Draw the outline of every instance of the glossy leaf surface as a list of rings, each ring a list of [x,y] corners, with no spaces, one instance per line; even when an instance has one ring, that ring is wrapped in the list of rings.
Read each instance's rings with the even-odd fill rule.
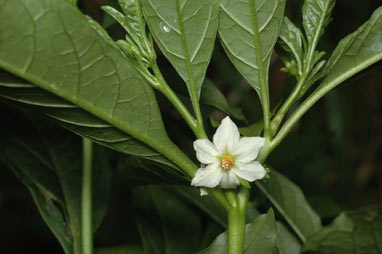
[[[255,90],[260,93],[259,69],[262,70],[266,80],[268,77],[268,68],[271,55],[278,36],[284,13],[285,0],[221,0],[220,4],[221,8],[219,20],[219,37],[227,54],[237,69],[248,81]]]

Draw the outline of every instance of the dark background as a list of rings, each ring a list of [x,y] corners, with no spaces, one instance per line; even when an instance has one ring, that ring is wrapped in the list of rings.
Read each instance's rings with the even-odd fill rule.
[[[322,216],[324,224],[328,222],[343,210],[355,209],[368,204],[382,204],[382,157],[381,150],[382,138],[381,97],[382,67],[377,65],[357,77],[343,84],[329,94],[308,112],[285,140],[272,154],[268,161],[271,166],[285,174],[301,187],[313,207]],[[62,253],[60,247],[41,218],[28,191],[8,168],[0,164],[0,253],[8,254],[29,253]],[[130,189],[118,176],[114,177],[109,212],[103,224],[95,237],[96,246],[132,244],[139,244],[139,238],[135,226],[129,201]],[[226,95],[230,102],[242,108],[248,120],[252,123],[261,118],[261,108],[256,94],[228,61],[221,47],[217,44],[207,76],[214,81]],[[320,49],[331,52],[339,40],[362,24],[381,3],[379,0],[356,1],[338,0],[333,13],[334,19],[327,29],[325,35],[319,45]],[[271,62],[270,81],[271,103],[273,107],[290,92],[294,84],[294,80],[278,70],[284,65],[275,53]],[[99,7],[107,1],[91,0],[82,0],[79,4],[82,11],[102,23],[103,15]],[[288,0],[285,14],[301,28],[301,14],[302,0]],[[170,65],[162,56],[159,60],[164,71],[169,79],[177,79]],[[160,101],[165,109],[164,118],[177,119],[164,99],[158,95]],[[109,30],[114,37],[119,37],[123,34],[118,26],[114,25]],[[222,115],[215,111],[214,117],[218,120]],[[172,136],[176,140],[180,139],[176,136]],[[4,106],[0,104],[1,111]]]

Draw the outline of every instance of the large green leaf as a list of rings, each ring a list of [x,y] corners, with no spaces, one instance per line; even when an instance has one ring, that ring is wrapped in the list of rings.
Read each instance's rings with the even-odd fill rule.
[[[81,145],[80,139],[58,126],[47,123],[45,119],[34,116],[22,115],[18,117],[13,114],[12,119],[2,124],[0,135],[0,157],[4,164],[8,166],[29,189],[43,218],[58,240],[66,253],[73,253],[74,248],[78,249],[80,241],[80,220],[82,172]],[[95,160],[93,171],[93,198],[94,230],[98,227],[106,213],[110,183],[111,172],[107,163],[107,155],[97,148],[94,155]]]
[[[134,198],[136,209],[136,220],[141,237],[144,251],[147,254],[160,254],[164,253],[173,254],[190,254],[198,250],[201,238],[201,219],[198,214],[179,198],[172,193],[171,187],[163,186],[148,186],[146,187],[139,187],[134,190]]]
[[[320,85],[319,89],[328,91],[357,73],[365,69],[375,63],[382,60],[382,7],[379,7],[365,23],[353,33],[341,40],[328,61],[326,68],[328,73],[324,80]]]
[[[151,32],[163,53],[171,63],[186,83],[190,95],[193,100],[198,100],[200,95],[200,91],[212,53],[218,25],[219,0],[167,0],[163,1],[147,0],[142,0],[143,11]]]
[[[276,247],[276,227],[274,213],[272,209],[270,209],[267,214],[262,215],[258,216],[256,220],[250,224],[246,225],[245,232],[245,239],[244,254],[250,254],[254,253],[259,254],[277,254],[279,253]],[[224,232],[216,238],[212,244],[206,249],[197,254],[226,254],[228,249],[228,245],[227,232]]]
[[[77,8],[62,0],[48,0],[34,1],[22,0],[18,1],[0,0],[0,67],[74,104],[102,120],[157,150],[173,160],[178,162],[191,173],[194,167],[187,158],[169,139],[164,128],[154,94],[151,88],[119,50],[108,42],[93,29],[88,20]]]
[[[221,8],[219,22],[219,33],[220,39],[228,56],[238,70],[249,82],[256,91],[260,94],[260,85],[259,76],[264,75],[264,78],[268,79],[268,71],[269,63],[273,48],[276,42],[283,17],[285,0],[221,0]]]
[[[98,143],[124,153],[133,155],[157,162],[161,164],[176,168],[176,166],[157,152],[138,140],[123,132],[104,121],[92,115],[79,107],[56,96],[30,83],[0,69],[0,97],[23,104],[29,108],[32,108],[44,113],[57,120],[66,128],[82,136],[89,138]]]
[[[352,212],[347,212],[342,214],[330,225],[308,239],[303,248],[303,253],[310,254],[335,254],[339,253],[344,254],[363,253],[374,254],[378,254],[382,253],[382,206],[376,207],[368,207]]]
[[[308,203],[299,187],[282,175],[274,170],[270,171],[270,178],[265,181],[257,181],[256,185],[265,195],[269,199],[273,205],[280,213],[302,241],[305,241],[307,237],[321,229],[321,222],[320,217],[316,214]]]

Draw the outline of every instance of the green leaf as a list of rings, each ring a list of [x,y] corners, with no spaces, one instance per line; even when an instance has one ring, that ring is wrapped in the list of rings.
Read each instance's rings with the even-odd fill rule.
[[[269,173],[270,178],[264,181],[255,181],[256,185],[270,201],[273,205],[280,213],[302,241],[304,242],[306,238],[321,229],[321,222],[320,217],[316,214],[308,203],[299,187],[282,175],[274,170]]]
[[[172,0],[166,1],[142,0],[142,6],[145,17],[154,38],[158,44],[161,50],[174,67],[185,82],[192,100],[199,100],[200,92],[205,75],[212,53],[218,25],[219,0]]]
[[[303,7],[303,24],[308,44],[308,48],[309,47],[313,49],[317,46],[318,41],[323,34],[324,30],[331,20],[331,14],[335,4],[335,0],[305,0]]]
[[[217,88],[213,82],[208,79],[205,79],[201,92],[200,103],[203,104],[211,106],[229,115],[238,120],[240,120],[246,122],[246,119],[241,109],[233,105],[229,104],[223,93]]]
[[[303,47],[305,38],[304,38],[302,33],[299,28],[298,28],[285,16],[280,30],[279,37],[277,43],[277,50],[281,58],[285,64],[286,68],[289,73],[297,78],[302,74],[303,70],[303,59],[304,49]]]
[[[12,121],[9,120],[1,126],[0,147],[0,157],[3,163],[8,166],[27,187],[31,193],[40,212],[42,217],[58,240],[66,253],[73,253],[74,249],[79,249],[80,237],[80,220],[82,172],[81,145],[80,139],[63,129],[49,123],[39,117],[26,115],[17,116],[13,114]],[[100,225],[106,212],[110,185],[111,171],[107,162],[107,157],[104,152],[96,148],[93,172],[93,198],[94,230]]]
[[[343,254],[364,253],[373,254],[382,253],[382,206],[376,206],[374,207],[367,207],[351,212],[346,212],[342,214],[330,225],[308,239],[304,246],[302,253],[321,254],[335,254],[339,253]]]
[[[279,251],[279,254],[300,254],[301,244],[294,234],[292,234],[284,224],[280,222],[276,222],[277,234],[276,245]]]
[[[248,81],[255,90],[260,94],[260,78],[262,75],[264,79],[268,80],[268,69],[271,55],[278,36],[283,16],[285,4],[285,0],[221,0],[220,4],[221,8],[219,22],[219,36],[225,50],[230,59],[238,70]]]
[[[256,220],[250,224],[247,224],[245,230],[245,239],[244,254],[250,254],[254,253],[259,254],[277,254],[279,253],[276,247],[276,226],[275,222],[274,213],[272,209],[270,209],[267,214],[262,215],[258,216]],[[226,254],[228,246],[227,232],[223,232],[225,233],[220,234],[208,248],[198,253],[199,254]]]
[[[198,214],[193,210],[179,198],[172,193],[171,187],[161,186],[149,186],[136,188],[133,192],[136,210],[136,220],[141,237],[144,253],[150,254],[163,253],[173,254],[188,253],[192,253],[198,249],[201,236],[201,220]]]
[[[77,106],[62,99],[38,87],[33,85],[26,81],[16,77],[0,69],[0,97],[19,103],[24,104],[29,108],[33,108],[59,121],[61,125],[79,135],[89,138],[98,143],[123,153],[141,157],[176,169],[176,166],[163,156],[138,140],[124,133],[118,129],[83,110]]]
[[[245,127],[240,127],[239,130],[240,134],[247,137],[253,137],[260,136],[263,130],[264,126],[264,122],[262,121],[263,120],[255,122],[255,123]]]
[[[341,40],[328,61],[327,66],[326,64],[327,75],[318,89],[325,90],[329,90],[333,88],[344,81],[375,63],[382,60],[382,42],[381,38],[382,34],[382,7],[379,7],[365,23],[353,33]]]
[[[187,157],[172,142],[168,137],[164,128],[159,110],[152,89],[120,51],[108,43],[92,28],[87,19],[79,10],[63,0],[19,1],[12,1],[0,0],[0,67],[72,103],[111,125],[128,134],[179,163],[190,174],[194,173],[195,167]]]
[[[186,186],[177,185],[172,187],[179,195],[183,200],[187,200],[191,203],[195,205],[205,212],[212,218],[222,226],[227,228],[227,217],[226,212],[224,209],[211,195],[203,196],[200,195],[200,190],[197,188]]]

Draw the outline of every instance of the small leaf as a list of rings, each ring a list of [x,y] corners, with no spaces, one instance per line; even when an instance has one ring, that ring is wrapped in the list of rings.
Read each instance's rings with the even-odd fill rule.
[[[280,30],[279,37],[277,43],[277,51],[285,64],[289,73],[297,78],[302,74],[303,68],[303,61],[304,49],[303,47],[305,38],[304,38],[302,33],[299,28],[298,28],[285,16]]]
[[[335,0],[305,0],[303,7],[303,24],[308,44],[309,47],[316,46],[319,39],[323,34],[324,30],[331,20],[331,14],[335,4]],[[313,44],[316,43],[316,45]]]
[[[270,209],[267,214],[262,215],[258,216],[256,220],[250,224],[247,224],[245,230],[245,241],[244,254],[250,254],[254,253],[259,254],[278,254],[278,251],[276,247],[276,226],[275,222],[274,213],[272,209]],[[227,236],[227,232],[224,232],[216,238],[212,244],[206,249],[197,254],[226,254],[228,247],[227,245],[228,241]]]
[[[257,122],[256,122],[253,124],[246,127],[240,127],[239,130],[240,134],[244,136],[251,137],[253,137],[260,136],[263,130],[264,126],[263,126],[264,124],[262,120]]]
[[[233,105],[229,104],[229,103],[221,91],[217,88],[213,82],[208,79],[205,79],[201,92],[200,103],[203,104],[211,106],[236,119],[242,121],[246,122],[246,119],[241,109]]]
[[[302,253],[311,254],[335,254],[339,253],[343,254],[364,253],[382,253],[382,206],[376,206],[374,207],[367,207],[351,212],[342,213],[333,223],[311,237],[305,244]]]
[[[187,0],[183,1],[179,0],[160,1],[150,0],[142,0],[142,6],[145,17],[151,32],[163,53],[171,63],[185,82],[192,100],[199,100],[200,92],[207,68],[212,54],[218,25],[219,1],[215,0]]]
[[[276,42],[282,21],[285,4],[285,0],[228,0],[221,0],[220,4],[221,8],[219,20],[219,36],[226,53],[237,69],[257,92],[260,93],[260,80],[259,76],[263,75],[263,78],[268,79],[268,68],[273,48]]]
[[[320,217],[316,214],[308,203],[299,187],[282,175],[274,170],[269,173],[270,178],[264,181],[255,181],[256,185],[270,201],[273,205],[280,213],[303,242],[306,238],[321,229],[321,222]]]

